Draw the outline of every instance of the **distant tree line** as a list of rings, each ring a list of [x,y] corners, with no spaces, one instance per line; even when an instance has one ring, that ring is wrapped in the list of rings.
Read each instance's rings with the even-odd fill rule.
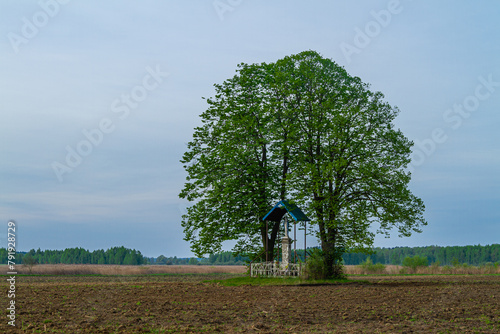
[[[369,255],[360,253],[343,253],[343,260],[345,265],[359,265],[363,263],[368,259],[373,263],[403,265],[405,258],[413,258],[417,256],[421,258],[426,258],[429,265],[435,263],[442,265],[448,265],[465,264],[478,266],[483,264],[500,262],[500,244],[495,244],[483,246],[479,245],[473,246],[437,246],[415,247],[373,248],[373,254]],[[173,265],[191,264],[208,265],[243,265],[249,262],[249,258],[241,255],[234,257],[232,252],[224,252],[217,254],[212,254],[207,258],[200,259],[194,258],[185,258],[181,259],[174,257],[169,257],[161,256],[155,259],[151,258],[151,263]],[[296,249],[297,261],[304,261],[304,249]],[[275,249],[275,260],[281,261],[281,248]],[[292,249],[292,260],[295,261],[295,251]],[[308,248],[306,253],[310,254],[312,248]]]
[[[194,258],[178,258],[177,256],[171,257],[166,257],[163,255],[161,255],[156,258],[152,257],[148,258],[150,264],[167,265],[185,265],[190,264],[189,262],[191,261],[191,264],[199,264],[199,263],[198,259]]]
[[[138,265],[147,263],[147,259],[138,250],[122,247],[114,247],[107,250],[96,250],[91,252],[82,248],[68,248],[64,250],[35,250],[33,249],[28,252],[20,252],[16,254],[15,264],[22,264],[24,257],[28,256],[31,262],[33,260],[39,264],[97,264]],[[4,248],[0,248],[0,254],[1,264],[7,264],[7,250]]]
[[[208,258],[187,258],[167,257],[163,256],[147,258],[134,249],[129,249],[123,247],[114,247],[107,250],[96,250],[91,252],[82,248],[70,248],[63,250],[33,250],[17,253],[15,261],[16,264],[23,264],[23,257],[29,255],[30,261],[34,261],[39,264],[112,264],[136,265],[147,264],[170,265],[243,265],[249,262],[249,257],[242,255],[235,256],[229,251],[216,254],[210,254]],[[417,256],[426,257],[429,264],[436,263],[443,265],[467,264],[476,266],[488,263],[500,262],[500,244],[482,246],[478,245],[474,246],[448,246],[444,247],[438,246],[414,247],[374,248],[373,254],[369,255],[358,253],[347,253],[343,254],[344,265],[359,265],[366,262],[368,258],[374,263],[402,265],[405,258]],[[7,264],[7,252],[6,248],[0,248],[0,264]],[[304,261],[304,249],[296,249],[297,261]],[[281,249],[275,249],[275,260],[281,261]],[[296,258],[292,249],[292,261]],[[312,249],[308,248],[308,255]]]
[[[243,265],[247,262],[249,258],[243,255],[239,255],[235,257],[232,252],[221,252],[223,253],[215,254],[210,254],[208,258],[202,259],[199,264],[218,265],[218,264],[231,265]]]
[[[194,265],[243,265],[247,263],[248,257],[242,255],[234,256],[232,252],[227,251],[216,254],[210,254],[208,258],[203,258],[199,259],[194,257],[188,258],[166,257],[163,254],[156,258],[149,258],[151,264],[166,265],[187,265],[185,264]]]
[[[429,264],[438,263],[441,265],[448,265],[465,264],[477,266],[482,264],[500,262],[500,244],[494,244],[483,246],[479,245],[471,246],[447,246],[443,247],[439,246],[413,247],[377,248],[373,248],[374,254],[370,255],[355,253],[347,253],[343,255],[344,264],[349,265],[358,265],[366,261],[369,257],[373,263],[402,265],[405,257],[412,257],[416,255],[427,258]]]

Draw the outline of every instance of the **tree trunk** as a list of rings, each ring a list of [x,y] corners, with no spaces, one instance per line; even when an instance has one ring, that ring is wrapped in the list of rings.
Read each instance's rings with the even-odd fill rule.
[[[327,241],[323,242],[322,243],[322,247],[325,265],[326,273],[326,278],[335,278],[334,263],[335,265],[335,244],[331,242]]]
[[[342,250],[340,249],[336,239],[338,231],[335,229],[329,229],[327,233],[325,234],[326,236],[325,240],[321,240],[322,247],[327,278],[343,278],[343,269],[341,263]]]
[[[264,249],[266,249],[266,242],[267,244],[267,255],[266,257],[266,252],[262,253],[262,261],[265,262],[267,257],[267,261],[273,261],[274,259],[274,250],[277,237],[279,231],[280,223],[278,222],[268,222],[270,223],[272,228],[270,237],[268,234],[265,226],[261,229],[262,239]]]

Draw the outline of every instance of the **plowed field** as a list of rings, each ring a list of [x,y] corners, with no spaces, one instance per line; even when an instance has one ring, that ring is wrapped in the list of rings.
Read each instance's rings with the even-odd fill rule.
[[[274,333],[278,332],[305,333],[314,332],[367,333],[500,333],[500,276],[396,276],[362,277],[363,282],[351,277],[356,282],[349,284],[313,286],[250,286],[228,287],[201,281],[217,278],[213,276],[176,275],[172,276],[101,277],[18,277],[16,284],[16,328],[9,326],[5,315],[0,324],[0,333],[134,333],[245,332]],[[8,287],[3,278],[2,295],[7,296]],[[6,310],[8,299],[2,297],[2,308]]]

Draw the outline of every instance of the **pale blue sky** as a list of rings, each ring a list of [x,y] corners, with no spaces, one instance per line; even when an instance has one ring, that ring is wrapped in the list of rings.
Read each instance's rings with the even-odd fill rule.
[[[388,102],[402,109],[396,123],[410,139],[421,144],[416,146],[411,189],[425,201],[428,225],[421,234],[406,238],[376,238],[376,246],[392,246],[489,244],[500,242],[500,136],[497,128],[500,123],[500,4],[494,0],[477,3],[462,1],[257,1],[89,1],[67,0],[15,1],[0,1],[0,220],[6,223],[0,230],[1,245],[5,245],[8,219],[18,221],[18,249],[108,248],[121,245],[139,250],[147,256],[169,255],[191,256],[188,243],[184,242],[179,220],[186,204],[177,197],[186,176],[179,161],[206,105],[201,97],[213,96],[213,85],[233,76],[237,63],[271,62],[291,54],[311,49],[335,61],[385,95]],[[87,153],[71,167],[67,162],[68,149]],[[88,147],[84,131],[90,133],[95,143]],[[59,170],[59,178],[54,171],[54,165],[72,169]]]

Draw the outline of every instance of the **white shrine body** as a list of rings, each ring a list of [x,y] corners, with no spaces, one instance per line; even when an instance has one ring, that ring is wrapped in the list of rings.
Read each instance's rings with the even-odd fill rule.
[[[283,238],[282,239],[282,261],[281,265],[285,271],[288,268],[290,263],[292,263],[292,259],[291,254],[292,256],[291,248],[292,240],[289,236],[288,225],[287,217],[285,216],[284,226],[285,234]]]

